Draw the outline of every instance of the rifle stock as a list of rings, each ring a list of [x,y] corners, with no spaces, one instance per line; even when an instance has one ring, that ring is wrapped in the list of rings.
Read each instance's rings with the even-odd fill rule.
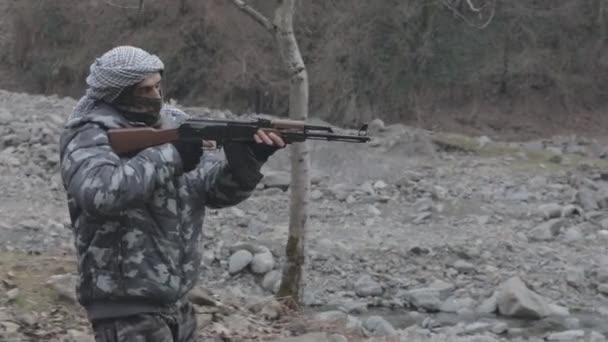
[[[117,155],[129,154],[150,147],[178,140],[179,136],[178,129],[157,129],[146,127],[140,127],[136,128],[110,129],[108,133],[110,144]]]

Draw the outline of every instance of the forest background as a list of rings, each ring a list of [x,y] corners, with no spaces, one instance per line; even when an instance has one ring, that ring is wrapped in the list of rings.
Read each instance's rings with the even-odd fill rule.
[[[465,0],[310,0],[297,2],[295,32],[310,77],[310,117],[323,119],[335,125],[356,126],[375,118],[429,129],[488,135],[505,139],[524,139],[563,133],[582,132],[586,135],[601,135],[608,122],[604,117],[608,73],[606,0],[542,0],[473,2],[483,10],[479,13],[471,11]],[[228,0],[180,1],[146,0],[141,9],[138,0],[93,0],[71,1],[2,0],[3,17],[0,21],[0,89],[80,98],[85,88],[84,80],[93,59],[117,44],[129,44],[141,47],[159,55],[165,63],[165,95],[185,105],[224,108],[237,113],[252,112],[287,116],[289,81],[273,40],[263,28],[242,14]],[[270,17],[275,4],[271,0],[251,0],[251,4]]]

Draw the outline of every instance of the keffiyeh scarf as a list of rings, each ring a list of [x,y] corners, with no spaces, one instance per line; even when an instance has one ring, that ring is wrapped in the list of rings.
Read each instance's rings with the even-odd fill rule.
[[[164,65],[162,61],[155,55],[149,53],[139,48],[128,46],[119,46],[107,52],[97,59],[90,67],[90,72],[86,80],[88,87],[86,93],[79,101],[71,115],[69,120],[85,115],[94,107],[96,102],[102,100],[110,102],[117,98],[124,88],[131,86],[140,82],[147,76],[156,72],[162,72]]]

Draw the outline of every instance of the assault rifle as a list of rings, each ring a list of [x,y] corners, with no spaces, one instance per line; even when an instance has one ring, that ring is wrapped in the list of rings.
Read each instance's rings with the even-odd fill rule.
[[[363,143],[367,142],[371,139],[367,135],[367,125],[363,125],[359,130],[357,135],[345,135],[335,134],[331,127],[316,125],[309,125],[302,121],[290,120],[272,120],[260,118],[248,121],[209,119],[190,119],[185,121],[179,126],[175,128],[159,129],[148,127],[141,127],[110,129],[108,133],[111,147],[119,155],[130,154],[146,148],[179,140],[205,140],[205,147],[215,146],[217,149],[227,142],[234,141],[246,142],[255,141],[253,135],[260,129],[267,133],[272,132],[279,135],[287,144],[309,140],[337,141]]]

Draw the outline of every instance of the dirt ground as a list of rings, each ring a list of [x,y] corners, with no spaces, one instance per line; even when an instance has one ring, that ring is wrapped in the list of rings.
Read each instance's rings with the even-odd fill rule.
[[[250,303],[272,296],[284,257],[289,211],[288,149],[275,155],[264,168],[265,179],[250,199],[233,208],[209,211],[204,228],[204,274],[199,285],[223,303],[236,302],[229,313],[208,312],[209,307],[200,306],[201,334],[231,336],[232,340],[264,340],[313,332],[318,325],[301,323],[316,316],[322,323],[332,316],[326,312],[337,309],[356,327],[360,337],[400,336],[401,340],[461,340],[483,338],[494,340],[529,340],[582,331],[586,339],[608,333],[602,323],[608,318],[608,252],[608,207],[605,145],[586,137],[559,136],[521,143],[496,141],[483,137],[432,132],[401,125],[383,126],[375,121],[370,132],[374,138],[370,144],[310,143],[313,172],[304,292],[305,316],[266,319],[273,306],[264,306],[265,314],[251,309]],[[64,192],[58,172],[57,138],[62,122],[75,103],[73,99],[0,92],[0,170],[0,212],[0,279],[4,287],[0,315],[0,325],[19,341],[41,335],[50,341],[87,340],[88,326],[73,299],[74,255]],[[560,313],[540,318],[514,318],[494,309],[487,315],[479,315],[482,305],[511,278],[519,276],[531,292],[524,296],[539,296],[537,309]],[[274,264],[271,271],[260,274],[247,267],[234,274],[228,273],[237,250],[268,251]],[[437,299],[421,301],[417,294],[437,285],[442,289]],[[207,111],[202,108],[185,108],[193,115]],[[346,329],[331,330],[348,337]]]

